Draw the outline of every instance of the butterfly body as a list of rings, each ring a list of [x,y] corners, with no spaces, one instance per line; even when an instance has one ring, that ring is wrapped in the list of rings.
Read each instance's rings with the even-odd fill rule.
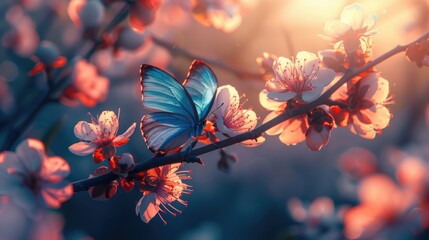
[[[200,136],[205,126],[207,116],[213,104],[217,88],[217,80],[215,74],[208,65],[201,61],[195,60],[191,65],[189,72],[183,84],[180,84],[173,76],[158,68],[150,65],[141,65],[141,72],[142,101],[145,108],[152,111],[142,117],[141,124],[141,129],[143,137],[150,150],[159,153],[164,153],[181,147],[194,137]]]

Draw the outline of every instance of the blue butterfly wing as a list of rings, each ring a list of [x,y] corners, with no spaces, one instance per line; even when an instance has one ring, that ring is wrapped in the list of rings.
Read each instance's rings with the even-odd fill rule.
[[[215,74],[208,65],[201,61],[196,60],[192,63],[187,77],[182,85],[172,76],[166,72],[153,66],[147,65],[142,65],[141,70],[141,83],[143,98],[142,96],[143,105],[148,109],[155,112],[144,115],[141,121],[141,130],[144,138],[149,148],[155,152],[164,152],[175,149],[182,146],[194,136],[199,136],[204,126],[205,120],[213,104],[217,88],[217,80]]]
[[[196,109],[198,116],[198,122],[204,121],[207,116],[213,104],[215,97],[218,83],[215,75],[212,69],[205,63],[199,60],[194,60],[190,68],[187,76],[183,84],[184,87],[191,97]]]
[[[192,138],[193,126],[194,123],[190,121],[187,117],[181,114],[177,114],[165,112],[155,112],[144,115],[141,121],[141,129],[145,140],[150,150],[154,152],[163,152],[175,149],[185,144],[188,140]]]
[[[190,121],[198,120],[198,115],[191,97],[184,89],[184,87],[172,76],[168,73],[154,66],[144,64],[141,67],[141,82],[142,100],[143,104],[147,109],[158,112],[165,112],[178,114],[182,114],[190,119]]]

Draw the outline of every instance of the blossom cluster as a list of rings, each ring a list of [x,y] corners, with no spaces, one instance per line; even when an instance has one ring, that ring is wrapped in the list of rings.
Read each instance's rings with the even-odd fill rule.
[[[267,122],[288,111],[296,109],[323,97],[323,93],[354,70],[367,64],[371,59],[372,36],[377,32],[373,30],[375,23],[376,17],[367,13],[360,4],[355,3],[345,7],[341,14],[340,20],[332,20],[326,23],[323,38],[329,40],[334,49],[321,51],[317,54],[302,51],[290,59],[265,53],[263,57],[256,59],[266,80],[265,89],[260,92],[260,104],[271,112],[263,122]],[[319,150],[328,143],[332,130],[337,127],[348,127],[352,133],[368,139],[373,139],[383,129],[388,126],[391,115],[386,105],[393,103],[389,96],[389,84],[375,68],[370,68],[349,80],[324,101],[321,105],[308,112],[296,117],[291,118],[267,131],[268,135],[278,135],[281,142],[288,145],[293,145],[305,141],[310,150]],[[272,64],[272,73],[269,72],[269,64]]]

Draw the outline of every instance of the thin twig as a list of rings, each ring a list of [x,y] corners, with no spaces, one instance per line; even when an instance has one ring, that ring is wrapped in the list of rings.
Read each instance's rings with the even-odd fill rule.
[[[197,156],[241,142],[250,139],[255,139],[255,136],[259,136],[267,130],[289,119],[306,113],[318,106],[322,105],[328,102],[331,95],[340,87],[350,79],[366,71],[384,61],[392,56],[404,51],[411,45],[415,43],[423,40],[429,37],[429,32],[428,32],[416,40],[406,45],[399,46],[399,45],[376,59],[357,69],[352,69],[345,73],[343,77],[319,97],[315,100],[299,108],[284,112],[275,118],[258,127],[251,131],[221,141],[214,144],[207,145],[197,149],[193,150],[189,153],[184,152],[180,152],[174,155],[163,157],[155,157],[141,163],[137,164],[133,171],[130,172],[131,175],[153,168],[171,164],[184,162],[187,156]],[[87,191],[89,187],[104,183],[105,184],[118,178],[118,176],[112,173],[108,173],[97,177],[77,181],[73,183],[74,192]]]
[[[174,55],[180,55],[193,60],[196,59],[202,60],[210,65],[218,67],[223,69],[226,71],[231,73],[240,79],[261,79],[264,77],[260,73],[252,72],[245,71],[240,69],[237,69],[223,62],[216,60],[207,58],[194,54],[183,48],[177,47],[177,46],[159,38],[155,36],[152,36],[152,39],[155,44],[167,50]]]

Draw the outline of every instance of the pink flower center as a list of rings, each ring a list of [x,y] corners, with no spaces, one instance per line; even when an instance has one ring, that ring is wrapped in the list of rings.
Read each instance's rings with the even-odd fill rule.
[[[90,114],[92,123],[97,126],[98,129],[97,138],[94,142],[100,147],[106,146],[110,144],[113,140],[117,134],[117,128],[115,125],[116,121],[116,117],[117,116],[113,115],[109,118],[105,116],[102,118],[104,121],[102,126],[99,121]],[[105,115],[108,113],[104,112],[101,114]]]
[[[295,93],[300,94],[305,91],[309,91],[315,89],[311,84],[312,81],[316,79],[319,71],[319,62],[312,65],[309,72],[306,71],[304,67],[306,64],[307,59],[299,60],[301,59],[296,59],[292,58],[292,64],[288,61],[285,66],[281,65],[280,64],[279,69],[282,69],[283,76],[285,80],[278,80],[279,83],[284,87],[286,91],[297,92]]]
[[[23,181],[23,185],[29,189],[31,190],[31,191],[34,195],[38,195],[40,193],[41,189],[42,182],[39,176],[35,173],[29,173],[29,174],[24,176]]]
[[[226,112],[223,117],[224,122],[225,126],[231,129],[238,129],[251,122],[250,118],[249,120],[250,114],[249,116],[248,111],[252,110],[251,106],[246,110],[243,111],[243,107],[246,102],[248,102],[248,98],[240,104],[240,99],[245,97],[245,94],[241,95],[243,96],[238,97],[234,96],[231,98],[229,106],[227,108]]]

